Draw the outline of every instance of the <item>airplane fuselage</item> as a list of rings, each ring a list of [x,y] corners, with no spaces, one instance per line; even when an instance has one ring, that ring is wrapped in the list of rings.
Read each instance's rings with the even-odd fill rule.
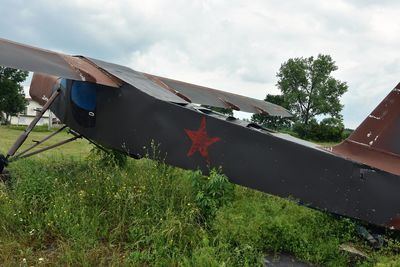
[[[313,144],[282,134],[272,132],[247,122],[221,115],[197,106],[176,104],[159,100],[142,92],[131,85],[125,84],[121,88],[116,88],[76,81],[65,80],[61,83],[63,88],[61,94],[51,108],[61,121],[80,134],[104,146],[122,151],[133,157],[149,156],[168,164],[186,169],[202,170],[206,175],[211,168],[221,168],[223,173],[234,183],[282,197],[291,197],[308,206],[340,215],[352,217],[381,226],[400,229],[396,216],[400,211],[396,203],[400,203],[400,195],[397,190],[400,186],[399,176],[372,168],[343,158]],[[152,154],[151,144],[156,144],[158,152],[156,156]],[[79,88],[80,95],[73,93]]]

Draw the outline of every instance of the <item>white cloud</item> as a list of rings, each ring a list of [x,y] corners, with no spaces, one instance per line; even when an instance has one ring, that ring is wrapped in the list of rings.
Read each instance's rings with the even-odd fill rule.
[[[0,37],[73,54],[81,54],[130,66],[139,70],[259,98],[263,98],[268,93],[277,93],[275,76],[281,64],[291,57],[310,56],[324,53],[332,55],[340,69],[333,75],[349,83],[349,92],[342,97],[345,108],[343,112],[346,126],[355,128],[399,80],[400,56],[397,51],[400,44],[398,15],[400,7],[397,1],[320,1],[302,0],[298,1],[258,0],[251,1],[225,0],[164,1],[160,0],[137,1],[129,0],[111,1],[99,0],[41,1],[0,0]]]

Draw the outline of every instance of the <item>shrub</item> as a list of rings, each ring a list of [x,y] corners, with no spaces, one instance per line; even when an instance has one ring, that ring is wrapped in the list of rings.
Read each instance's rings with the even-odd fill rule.
[[[91,164],[95,164],[99,166],[107,168],[108,167],[116,167],[123,168],[126,166],[127,162],[127,156],[126,154],[116,150],[97,147],[95,145],[91,150],[89,156],[88,155],[88,160]]]
[[[344,137],[344,126],[341,119],[331,118],[325,118],[319,123],[314,119],[310,120],[308,125],[304,125],[306,124],[300,122],[296,122],[293,126],[293,130],[299,137],[303,139],[307,139],[316,141],[335,142],[341,141]]]
[[[215,215],[218,209],[223,206],[230,202],[234,199],[234,185],[230,183],[226,176],[219,174],[218,170],[213,169],[208,177],[200,175],[196,175],[192,176],[193,182],[192,182],[195,195],[195,201],[198,208],[199,208],[201,217],[200,220],[203,223],[210,221]]]
[[[341,119],[333,118],[324,118],[319,124],[319,131],[317,135],[318,140],[321,141],[331,141],[336,142],[341,141],[344,137],[344,125]]]

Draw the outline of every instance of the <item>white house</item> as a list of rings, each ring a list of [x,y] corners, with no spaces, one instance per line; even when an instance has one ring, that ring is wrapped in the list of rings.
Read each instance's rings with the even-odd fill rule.
[[[37,103],[30,98],[26,98],[27,102],[28,100],[28,104],[26,107],[24,112],[19,114],[16,116],[12,116],[10,120],[11,125],[29,125],[33,120],[38,112],[41,110],[42,106]],[[37,125],[49,125],[51,119],[55,122],[56,118],[52,113],[50,116],[50,111],[47,111],[40,120]]]

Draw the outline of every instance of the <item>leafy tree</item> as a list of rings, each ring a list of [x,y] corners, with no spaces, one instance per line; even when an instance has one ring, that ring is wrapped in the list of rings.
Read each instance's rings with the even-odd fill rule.
[[[332,72],[338,69],[330,55],[319,55],[315,60],[314,57],[304,58],[293,58],[282,64],[277,75],[278,79],[277,86],[281,90],[286,102],[287,102],[290,110],[296,115],[298,120],[303,124],[308,125],[312,119],[319,115],[327,115],[333,118],[341,119],[340,113],[343,107],[340,103],[340,97],[346,92],[348,88],[347,84],[336,79],[331,76]]]
[[[343,139],[345,139],[349,137],[354,131],[354,129],[345,128],[343,132]]]
[[[283,118],[275,116],[271,116],[262,114],[254,114],[251,119],[254,122],[264,126],[270,129],[278,130],[283,129],[287,129],[291,127],[291,122],[289,118]],[[289,105],[288,104],[285,100],[283,95],[275,95],[267,94],[265,101],[276,104],[283,107],[287,109],[289,109]]]
[[[0,67],[0,119],[2,119],[7,123],[9,120],[10,116],[16,115],[18,113],[24,111],[27,104],[24,93],[23,88],[21,84],[28,76],[28,72],[4,67]],[[5,118],[3,117],[5,114]]]
[[[323,119],[319,124],[315,118],[310,119],[309,123],[307,125],[300,122],[296,122],[293,126],[293,131],[297,133],[300,138],[311,139],[317,141],[325,141],[336,142],[340,141],[346,137],[344,131],[344,127],[342,119],[336,118],[330,118],[332,117]]]
[[[319,136],[320,140],[323,141],[332,141],[337,142],[342,140],[343,139],[344,131],[345,128],[342,119],[334,118],[324,118],[319,124],[320,131]]]

